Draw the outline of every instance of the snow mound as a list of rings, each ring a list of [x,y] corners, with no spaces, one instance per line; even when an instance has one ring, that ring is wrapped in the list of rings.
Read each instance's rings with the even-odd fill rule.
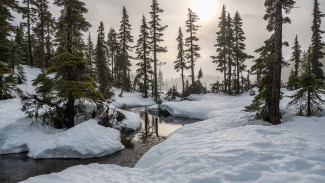
[[[1,135],[0,150],[0,154],[16,153],[28,151],[28,156],[35,159],[48,158],[84,158],[101,157],[123,149],[124,147],[120,142],[120,132],[117,130],[100,126],[95,120],[90,120],[80,124],[70,129],[64,131],[42,126],[43,125],[34,124],[18,123],[10,125],[0,130]]]
[[[127,111],[121,110],[119,111],[121,112],[125,115],[125,119],[122,122],[121,128],[127,131],[132,130],[136,130],[140,128],[142,123],[142,121],[139,115],[135,113]]]
[[[123,92],[123,96],[121,97],[119,97],[121,90],[116,88],[111,89],[113,90],[114,94],[112,106],[113,105],[117,107],[121,107],[124,103],[128,107],[135,107],[150,106],[155,104],[155,103],[152,98],[148,97],[149,98],[143,98],[142,95],[144,94],[139,93]]]

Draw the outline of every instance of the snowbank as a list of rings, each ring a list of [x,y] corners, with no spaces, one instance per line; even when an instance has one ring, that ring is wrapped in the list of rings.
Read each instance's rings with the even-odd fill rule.
[[[86,158],[106,156],[107,155],[123,149],[124,147],[120,142],[120,132],[117,130],[100,126],[95,120],[90,120],[80,124],[70,129],[64,131],[55,129],[37,124],[29,124],[25,122],[11,124],[0,130],[1,137],[0,150],[0,154],[16,153],[28,151],[28,156],[35,159],[46,158]]]
[[[125,115],[125,119],[123,120],[121,126],[119,127],[127,131],[132,130],[136,130],[140,128],[142,123],[142,121],[139,115],[135,113],[127,111],[122,110],[118,110],[121,112]]]
[[[135,93],[125,92],[124,90],[122,97],[119,97],[121,90],[116,88],[114,88],[112,89],[115,95],[114,96],[112,100],[114,102],[111,104],[117,107],[121,107],[124,103],[128,107],[135,107],[150,106],[155,104],[155,103],[152,98],[148,97],[149,98],[143,98],[141,93]]]
[[[258,182],[263,183],[286,182],[304,183],[309,182],[321,183],[325,181],[325,157],[324,155],[325,135],[322,130],[325,128],[325,118],[315,118],[296,117],[293,121],[277,126],[249,125],[241,126],[243,122],[235,121],[224,123],[211,119],[181,128],[176,132],[171,135],[162,143],[154,147],[146,153],[133,169],[110,165],[105,165],[93,164],[86,166],[78,166],[69,168],[59,173],[54,173],[31,178],[25,181],[26,183],[41,182],[57,183],[62,182],[94,182],[98,183],[111,182],[132,182],[136,183],[149,182],[194,182],[198,183],[217,182]]]

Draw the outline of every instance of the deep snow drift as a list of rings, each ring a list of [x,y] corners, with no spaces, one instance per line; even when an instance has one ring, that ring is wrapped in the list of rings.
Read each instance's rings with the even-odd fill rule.
[[[204,183],[233,182],[258,182],[262,183],[287,182],[301,183],[312,182],[325,182],[325,122],[325,117],[292,117],[297,110],[293,108],[288,109],[284,108],[289,100],[285,98],[281,104],[284,115],[285,123],[274,127],[262,121],[248,121],[253,118],[253,114],[240,111],[254,99],[246,93],[240,96],[233,97],[221,94],[196,95],[190,96],[193,101],[169,102],[162,105],[174,115],[190,117],[207,120],[182,127],[170,135],[165,141],[149,150],[132,169],[111,165],[92,164],[87,166],[78,166],[69,168],[59,173],[54,173],[31,178],[23,182],[48,182],[52,183],[65,182],[94,182],[98,183],[111,182],[176,182],[200,182]],[[287,95],[289,92],[284,91]]]
[[[18,98],[0,101],[0,154],[17,153],[29,151],[28,156],[34,158],[87,158],[104,156],[123,149],[124,147],[120,141],[120,131],[110,128],[106,128],[99,125],[93,120],[86,121],[68,130],[58,130],[47,126],[43,126],[27,118],[21,110],[21,104]],[[135,130],[141,126],[141,119],[137,114],[117,109],[125,115],[126,119],[122,121],[118,128],[123,128],[127,130]],[[27,83],[18,86],[25,92],[34,93],[34,88],[31,84],[33,79],[41,72],[40,69],[32,68],[24,65],[27,75]]]

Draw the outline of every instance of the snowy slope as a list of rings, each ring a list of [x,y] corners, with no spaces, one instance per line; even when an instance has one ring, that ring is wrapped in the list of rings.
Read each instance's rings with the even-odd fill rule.
[[[319,183],[325,182],[325,117],[292,117],[292,113],[297,110],[293,108],[281,109],[285,111],[286,123],[276,126],[271,126],[267,123],[260,121],[249,121],[254,115],[241,111],[245,105],[249,104],[253,97],[244,94],[236,97],[232,97],[221,94],[209,94],[207,95],[194,95],[191,99],[196,101],[187,101],[163,104],[179,116],[193,117],[207,120],[182,127],[170,135],[165,141],[149,150],[140,160],[133,169],[120,167],[112,165],[102,165],[94,164],[86,166],[78,166],[69,168],[61,172],[30,178],[24,182],[48,182],[52,183],[63,182],[94,182],[98,183],[105,182],[167,182],[176,182],[214,183],[223,182],[268,183],[281,182],[306,183],[310,182]],[[284,108],[289,100],[285,98],[280,105]]]
[[[87,158],[104,156],[123,149],[124,147],[120,142],[120,132],[114,129],[109,128],[105,128],[99,125],[93,119],[82,123],[68,130],[58,130],[47,126],[43,126],[26,118],[25,114],[21,111],[21,104],[18,98],[0,101],[0,154],[28,152],[28,156],[34,158]],[[25,92],[34,93],[34,88],[31,84],[33,79],[42,71],[40,69],[23,66],[27,74],[27,83],[18,86]],[[136,114],[125,111],[120,111],[126,115],[126,119],[122,122],[122,126],[126,129],[136,129],[140,127],[141,123],[140,117]]]

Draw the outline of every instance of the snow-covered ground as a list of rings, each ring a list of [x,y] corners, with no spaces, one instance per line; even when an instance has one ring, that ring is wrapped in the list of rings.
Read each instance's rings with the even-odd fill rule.
[[[111,182],[176,182],[198,182],[207,183],[230,182],[265,183],[284,182],[305,183],[310,182],[321,183],[325,182],[325,117],[292,117],[297,110],[294,108],[284,109],[289,99],[285,97],[281,104],[285,122],[277,126],[271,126],[267,123],[260,121],[252,121],[253,117],[252,113],[243,112],[242,109],[252,101],[253,97],[246,93],[235,97],[219,94],[193,95],[189,98],[194,101],[166,102],[162,106],[175,116],[189,117],[206,120],[182,127],[170,135],[165,141],[149,150],[139,161],[134,168],[125,168],[113,165],[105,165],[93,164],[85,166],[81,165],[69,168],[59,173],[55,173],[34,177],[24,181],[29,183],[40,182],[56,183],[61,182],[94,182],[98,183]],[[291,93],[284,90],[285,94]]]
[[[107,155],[123,149],[124,147],[120,141],[120,131],[110,128],[106,128],[99,125],[93,120],[86,121],[68,130],[59,130],[46,126],[41,125],[36,122],[32,122],[21,110],[21,104],[18,98],[0,101],[0,154],[27,152],[29,157],[36,158],[84,158],[99,157]],[[133,130],[138,129],[141,125],[141,120],[138,114],[133,113],[121,110],[118,110],[124,114],[126,118],[119,127],[128,130]],[[39,69],[23,66],[27,74],[27,83],[18,86],[25,92],[34,93],[34,88],[31,84],[33,79],[41,72]]]
[[[121,89],[115,88],[113,88],[114,96],[112,99],[112,105],[117,106],[115,107],[120,107],[124,104],[128,107],[135,107],[150,106],[155,104],[155,103],[151,97],[145,98],[142,97],[143,94],[135,92],[134,93],[130,92],[125,92],[124,90],[122,97],[119,97],[119,95],[121,91]]]

